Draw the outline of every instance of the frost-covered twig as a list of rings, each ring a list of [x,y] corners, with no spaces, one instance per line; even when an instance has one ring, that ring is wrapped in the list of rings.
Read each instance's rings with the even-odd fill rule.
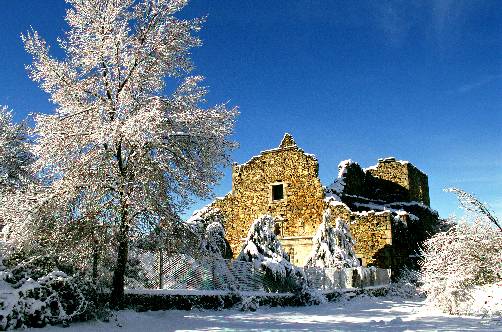
[[[499,222],[497,217],[491,212],[487,205],[481,202],[472,194],[468,193],[461,189],[452,187],[444,190],[447,192],[452,192],[456,194],[462,208],[463,208],[467,211],[475,213],[484,217],[496,226],[502,231],[502,227]]]

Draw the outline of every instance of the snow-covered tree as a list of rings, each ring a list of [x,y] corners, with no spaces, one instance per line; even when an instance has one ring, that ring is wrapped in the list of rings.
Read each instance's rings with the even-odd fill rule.
[[[11,191],[19,189],[32,180],[32,175],[30,170],[30,166],[33,162],[33,156],[30,152],[28,139],[29,135],[29,129],[24,122],[19,124],[13,123],[12,112],[5,106],[0,106],[0,192]]]
[[[205,233],[204,238],[201,245],[204,251],[206,251],[209,255],[213,255],[217,257],[224,257],[229,258],[228,255],[229,248],[228,244],[225,239],[225,233],[224,228],[222,224],[218,222],[211,222],[207,227]]]
[[[236,260],[239,260],[253,263],[256,268],[264,272],[270,283],[267,285],[271,291],[291,291],[295,293],[296,302],[306,304],[317,304],[325,302],[326,298],[318,291],[309,287],[304,271],[289,262],[289,257],[282,247],[274,231],[275,222],[273,217],[269,215],[263,215],[255,220],[249,229],[248,234],[242,249]]]
[[[51,194],[58,198],[61,207],[65,208],[81,196],[92,201],[91,207],[99,207],[101,220],[114,230],[117,258],[114,268],[112,299],[119,303],[123,297],[124,276],[131,236],[136,230],[140,231],[149,223],[162,224],[187,203],[191,195],[207,196],[222,174],[217,166],[228,163],[228,152],[236,145],[228,139],[232,131],[237,111],[223,105],[207,108],[201,106],[207,90],[198,84],[203,80],[201,76],[186,76],[191,70],[190,49],[200,45],[202,41],[193,34],[201,28],[202,19],[178,19],[174,15],[186,5],[187,0],[67,0],[71,6],[65,18],[70,28],[58,44],[66,56],[60,59],[50,55],[48,45],[35,30],[22,36],[27,52],[33,56],[33,63],[28,68],[32,79],[40,84],[56,106],[55,113],[35,116],[37,141],[35,152],[39,158],[36,165],[51,185]],[[175,90],[168,84],[180,82]]]
[[[19,239],[26,239],[25,232],[27,228],[21,227],[29,217],[28,214],[34,206],[34,202],[39,198],[37,191],[40,186],[35,179],[32,170],[32,165],[34,161],[34,156],[30,151],[31,143],[29,139],[30,135],[30,130],[24,121],[16,125],[13,121],[12,111],[5,106],[0,106],[0,223],[2,227],[3,236],[12,233],[11,225],[21,225],[16,230]]]
[[[6,195],[0,196],[0,213],[4,222],[2,233],[3,238],[13,250],[25,256],[42,255],[57,257],[61,264],[70,265],[77,269],[82,275],[92,276],[96,281],[99,275],[109,274],[108,268],[112,263],[111,259],[115,253],[110,248],[114,243],[113,233],[110,224],[105,220],[107,211],[101,211],[101,207],[89,200],[83,199],[83,194],[73,200],[65,201],[66,205],[62,206],[59,197],[53,193],[50,186],[46,186],[39,183],[31,183],[22,189]],[[100,266],[106,268],[100,270]]]
[[[194,233],[198,235],[200,240],[199,253],[204,256],[210,256],[230,259],[232,256],[232,252],[229,244],[225,237],[225,230],[223,224],[224,220],[220,210],[208,206],[194,212],[192,216],[186,222],[191,228]]]
[[[313,245],[312,250],[307,261],[306,266],[310,267],[333,268],[343,268],[356,267],[360,265],[354,251],[354,246],[355,242],[350,233],[347,223],[338,217],[335,222],[335,228],[331,223],[331,215],[330,210],[326,210],[323,215],[323,219],[316,232],[313,238]]]
[[[248,234],[237,260],[245,261],[254,263],[256,267],[268,273],[278,279],[283,279],[290,274],[294,267],[289,261],[289,257],[282,247],[274,231],[275,222],[273,217],[269,215],[263,215],[255,220],[249,229]]]
[[[437,233],[425,242],[423,246],[423,259],[421,263],[421,275],[422,289],[426,294],[429,302],[447,312],[454,314],[468,313],[470,309],[468,304],[473,300],[471,295],[477,286],[501,284],[502,278],[502,233],[492,221],[498,219],[486,209],[471,209],[472,214],[467,219],[455,222],[447,231]],[[465,195],[454,190],[462,206],[485,206],[472,195]]]

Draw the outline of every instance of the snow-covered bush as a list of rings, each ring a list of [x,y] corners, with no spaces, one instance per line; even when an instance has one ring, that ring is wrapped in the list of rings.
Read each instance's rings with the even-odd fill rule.
[[[461,303],[461,308],[460,312],[468,312],[469,314],[481,316],[498,318],[502,322],[502,282],[496,283],[481,286],[477,286],[471,289],[469,296],[472,300]]]
[[[208,207],[204,207],[203,209],[195,211],[192,216],[192,217],[187,220],[187,224],[190,225],[194,233],[197,234],[200,239],[200,253],[204,256],[209,256],[229,259],[232,258],[232,252],[229,244],[225,237],[225,232],[223,224],[224,220],[220,210]]]
[[[240,311],[252,311],[252,312],[256,311],[259,307],[259,299],[253,296],[249,296],[251,297],[244,297],[238,305]]]
[[[48,271],[52,265],[53,260],[46,257],[37,257],[21,263],[11,268],[6,267],[0,260],[0,329],[4,330],[9,329],[27,327],[40,327],[50,324],[68,324],[71,320],[85,319],[91,317],[96,307],[94,302],[95,294],[93,286],[79,278],[70,276],[59,270]]]
[[[204,237],[201,243],[201,248],[210,255],[218,257],[231,258],[231,252],[229,249],[229,245],[225,238],[225,233],[223,225],[219,222],[211,222],[206,228],[205,232]]]
[[[468,216],[466,220],[456,223],[447,231],[438,233],[424,243],[423,256],[423,261],[421,262],[422,288],[426,294],[429,302],[446,312],[453,314],[468,314],[480,311],[469,304],[474,300],[472,294],[477,286],[490,285],[500,285],[502,280],[502,231],[495,227],[497,219],[487,209],[481,210],[472,209],[473,215]],[[477,206],[484,206],[471,195],[466,196],[459,193],[458,197],[463,207],[471,205],[474,199]]]
[[[237,260],[245,261],[254,263],[254,265],[277,280],[285,280],[292,272],[294,267],[289,261],[289,257],[282,247],[274,231],[275,222],[273,217],[269,215],[264,215],[254,221],[249,229],[248,234],[241,252],[237,258]]]
[[[407,268],[404,268],[399,271],[399,275],[396,281],[391,283],[388,292],[389,295],[404,298],[408,298],[421,297],[424,295],[420,289],[420,272],[418,271]]]
[[[252,262],[258,270],[259,269],[265,273],[265,283],[269,291],[289,291],[295,293],[297,303],[302,304],[319,304],[326,300],[324,296],[316,290],[308,287],[307,279],[303,271],[289,262],[289,257],[282,247],[274,231],[275,222],[272,216],[268,215],[264,215],[255,220],[250,227],[246,240],[237,260]]]
[[[354,248],[355,241],[352,237],[347,224],[344,220],[337,217],[334,228],[331,224],[331,215],[330,210],[326,210],[323,215],[323,219],[316,232],[313,238],[313,243],[312,250],[306,263],[306,267],[337,268],[343,268],[356,267],[360,265],[355,253]]]

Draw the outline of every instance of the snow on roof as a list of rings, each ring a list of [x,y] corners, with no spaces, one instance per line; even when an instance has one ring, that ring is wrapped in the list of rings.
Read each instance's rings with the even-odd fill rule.
[[[287,145],[265,150],[260,151],[259,155],[252,156],[248,161],[241,164],[234,163],[234,166],[237,167],[246,166],[254,162],[259,159],[265,154],[277,152],[281,151],[286,150],[294,149],[304,154],[304,155],[317,161],[317,157],[313,154],[307,153],[305,153],[303,149],[299,148],[296,144],[292,145]]]
[[[378,159],[379,164],[380,163],[391,162],[395,162],[405,165],[403,164],[408,164],[411,162],[404,160],[396,160],[396,158],[394,157],[385,157],[387,158],[382,158]]]
[[[317,156],[315,154],[305,153],[304,153],[306,156],[311,157],[317,160]]]
[[[191,224],[195,224],[201,220],[205,214],[206,214],[219,211],[219,209],[212,207],[212,203],[209,203],[209,204],[205,206],[200,209],[193,212],[191,217],[189,217],[186,221],[186,223]]]
[[[335,195],[334,193],[341,194],[343,191],[345,186],[345,182],[343,178],[337,178],[331,185],[327,187],[327,191]]]
[[[226,196],[223,196],[215,197],[215,201],[219,200],[223,200],[229,196],[232,195],[232,191],[230,191],[226,194],[224,195]]]
[[[372,170],[377,170],[380,163],[388,163],[393,162],[398,163],[402,165],[406,165],[411,163],[410,162],[406,160],[396,160],[396,158],[394,157],[386,157],[384,158],[379,158],[378,160],[378,164],[363,168],[363,171],[366,172]]]
[[[422,208],[427,210],[433,214],[438,214],[438,212],[425,204],[422,202],[415,201],[412,201],[408,202],[394,202],[390,204],[394,205],[413,206],[419,206]]]
[[[378,165],[373,165],[366,168],[363,168],[363,172],[365,172],[365,173],[370,170],[376,170],[378,169]]]

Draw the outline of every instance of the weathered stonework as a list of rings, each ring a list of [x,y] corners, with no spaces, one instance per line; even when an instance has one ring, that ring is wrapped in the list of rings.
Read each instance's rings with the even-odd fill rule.
[[[393,202],[402,201],[414,201],[421,202],[429,206],[430,204],[428,182],[427,176],[409,162],[397,161],[393,158],[379,159],[377,166],[368,169],[368,175],[366,182],[371,182],[368,178],[370,176],[380,183],[373,184],[373,187],[385,189],[374,193],[377,199],[381,199]]]
[[[384,268],[396,267],[405,263],[421,241],[432,232],[437,216],[429,207],[429,198],[427,176],[408,162],[397,161],[393,158],[381,159],[377,165],[364,170],[356,163],[350,163],[343,175],[343,185],[340,192],[331,192],[322,186],[318,176],[318,161],[313,155],[307,154],[297,146],[291,135],[286,134],[278,148],[262,152],[259,156],[254,157],[245,164],[232,166],[232,191],[223,198],[214,201],[210,207],[219,209],[223,216],[226,236],[231,246],[234,257],[238,255],[251,223],[261,215],[270,214],[276,219],[276,233],[293,264],[303,266],[312,248],[312,238],[322,218],[323,211],[330,208],[333,222],[339,217],[348,222],[352,234],[356,241],[355,251],[363,266],[373,265]]]
[[[333,221],[340,218],[349,222],[349,226],[351,233],[356,241],[355,248],[356,255],[360,260],[362,266],[377,266],[385,268],[389,268],[392,266],[391,262],[392,251],[391,253],[392,239],[392,213],[389,211],[379,211],[381,212],[369,211],[359,212],[353,211],[344,203],[331,199],[326,199],[327,204],[326,208],[331,210]]]
[[[223,198],[214,202],[212,206],[218,208],[225,216],[226,235],[235,255],[239,253],[240,248],[251,224],[255,219],[264,214],[269,214],[276,218],[277,233],[286,251],[294,257],[293,261],[301,265],[310,251],[311,239],[319,223],[324,207],[324,190],[318,177],[318,160],[313,156],[305,153],[296,144],[290,135],[285,135],[281,145],[276,149],[266,151],[242,165],[232,165],[232,192]],[[277,199],[272,197],[274,185],[283,187],[283,199]]]

